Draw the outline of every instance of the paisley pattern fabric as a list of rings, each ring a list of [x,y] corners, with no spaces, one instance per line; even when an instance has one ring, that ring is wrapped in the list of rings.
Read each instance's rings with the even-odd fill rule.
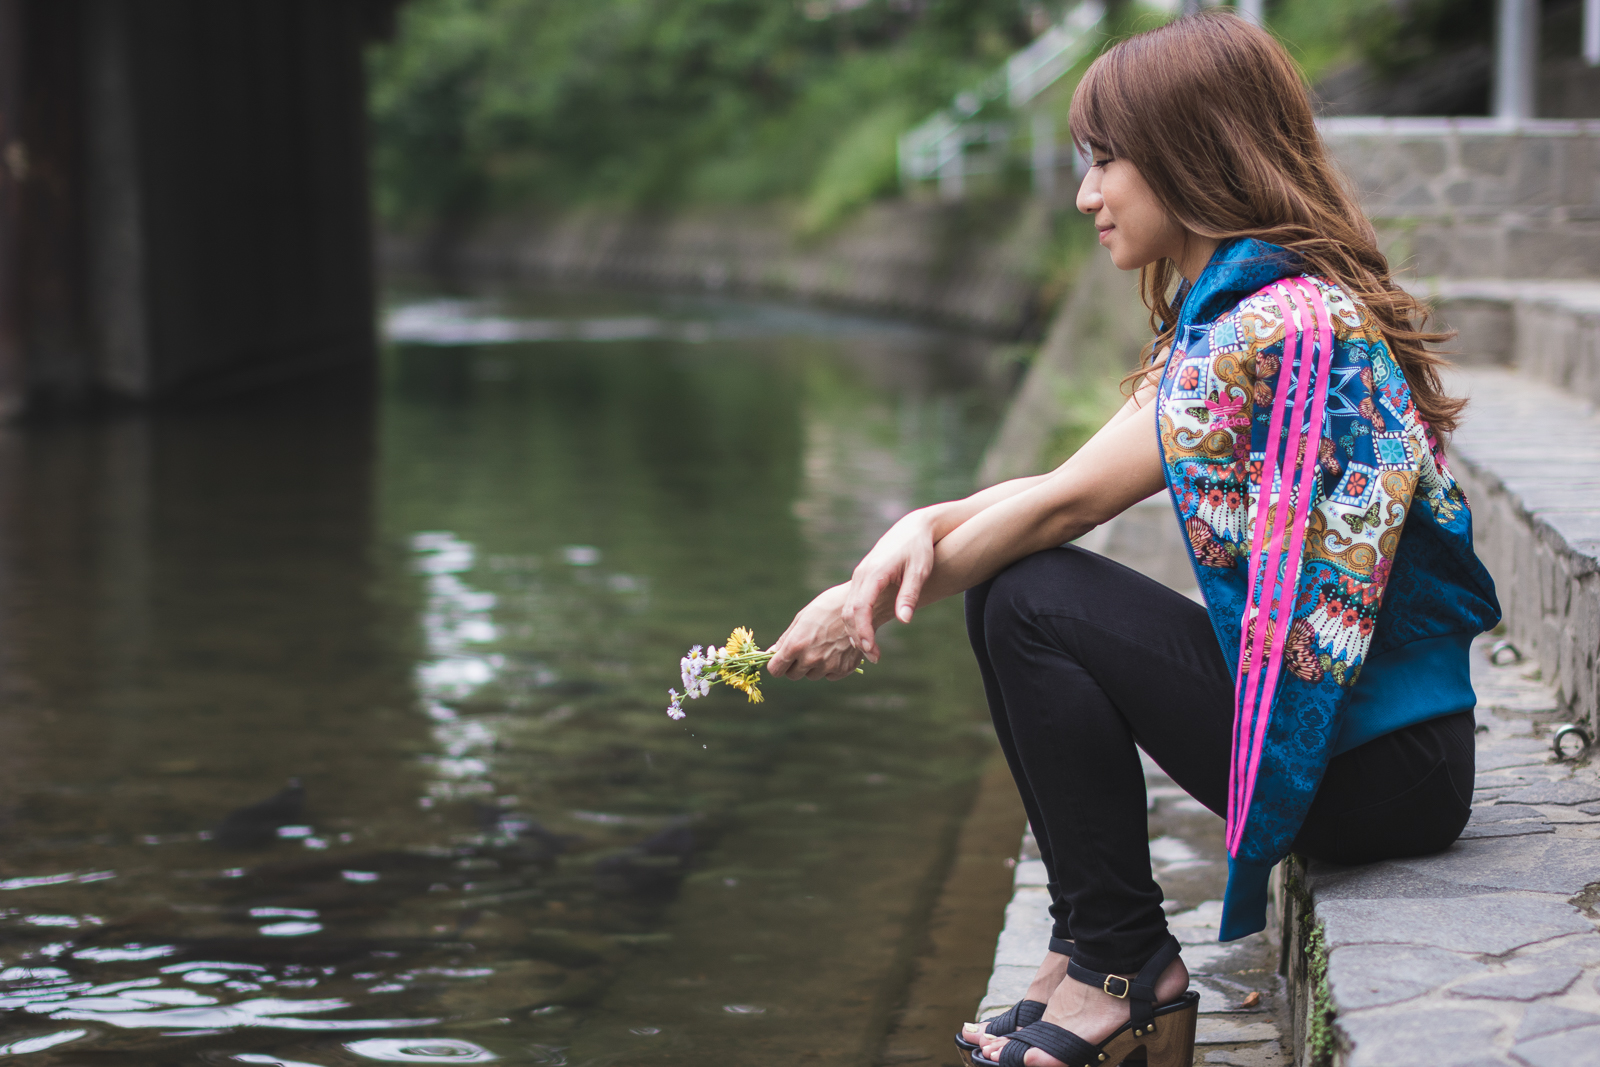
[[[1231,862],[1221,938],[1225,941],[1264,928],[1267,871],[1289,852],[1331,756],[1348,696],[1369,656],[1421,639],[1486,630],[1500,618],[1492,581],[1473,551],[1470,510],[1435,437],[1416,411],[1404,376],[1369,312],[1340,287],[1300,273],[1284,249],[1249,240],[1224,243],[1182,302],[1176,340],[1161,379],[1157,416],[1165,476],[1222,651],[1239,666],[1226,838]]]

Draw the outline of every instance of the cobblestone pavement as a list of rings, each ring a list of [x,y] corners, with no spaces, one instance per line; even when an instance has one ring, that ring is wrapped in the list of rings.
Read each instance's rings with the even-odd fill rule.
[[[1529,665],[1490,663],[1491,638],[1481,637],[1473,649],[1474,684],[1479,698],[1477,772],[1471,819],[1460,841],[1441,854],[1347,869],[1311,863],[1303,879],[1314,919],[1321,924],[1327,952],[1328,990],[1340,1062],[1350,1067],[1410,1064],[1554,1067],[1600,1064],[1600,794],[1600,777],[1592,755],[1572,761],[1555,760],[1551,742],[1558,715],[1556,698]]]

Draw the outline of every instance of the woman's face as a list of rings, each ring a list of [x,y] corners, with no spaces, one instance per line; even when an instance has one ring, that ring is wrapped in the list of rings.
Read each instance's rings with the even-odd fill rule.
[[[1083,213],[1093,215],[1100,243],[1108,250],[1114,264],[1121,270],[1135,270],[1164,258],[1181,261],[1185,251],[1186,230],[1165,209],[1135,166],[1127,159],[1113,159],[1107,149],[1092,147],[1092,163],[1080,186],[1075,206]]]

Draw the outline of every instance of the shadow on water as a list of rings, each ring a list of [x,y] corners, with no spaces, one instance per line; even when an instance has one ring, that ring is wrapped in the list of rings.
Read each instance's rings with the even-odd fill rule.
[[[377,390],[322,386],[207,410],[8,429],[0,439],[0,963],[1,1053],[39,1064],[482,1062],[600,1064],[870,1062],[905,986],[932,895],[989,744],[956,603],[929,608],[918,625],[887,636],[885,664],[835,686],[773,683],[762,706],[719,692],[674,724],[662,711],[682,650],[745,623],[769,641],[810,593],[833,580],[904,509],[964,490],[998,405],[982,346],[865,320],[759,305],[570,294],[472,302],[413,301],[397,308]]]

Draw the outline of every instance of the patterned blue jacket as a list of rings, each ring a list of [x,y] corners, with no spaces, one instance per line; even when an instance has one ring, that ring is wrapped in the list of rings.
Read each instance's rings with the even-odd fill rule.
[[[1264,928],[1269,870],[1288,854],[1344,729],[1364,663],[1382,658],[1424,672],[1437,645],[1457,650],[1500,618],[1492,580],[1473,551],[1470,510],[1434,435],[1415,409],[1407,383],[1374,318],[1347,291],[1322,279],[1302,275],[1286,250],[1250,239],[1224,242],[1193,286],[1182,292],[1177,334],[1160,383],[1157,415],[1165,476],[1217,637],[1228,660],[1238,665],[1226,835],[1230,865],[1220,939],[1230,940]],[[1387,671],[1381,687],[1363,685],[1362,706],[1389,707],[1387,729],[1408,723],[1404,694],[1419,687],[1401,671]]]

